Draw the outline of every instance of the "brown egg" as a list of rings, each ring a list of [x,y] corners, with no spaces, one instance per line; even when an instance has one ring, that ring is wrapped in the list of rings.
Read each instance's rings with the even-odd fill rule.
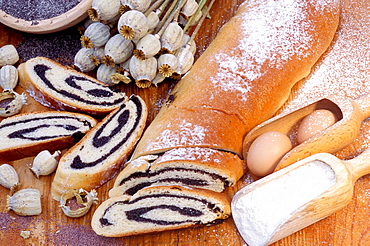
[[[263,177],[273,172],[276,166],[280,160],[288,151],[292,149],[292,144],[288,136],[281,132],[275,131],[270,131],[262,134],[254,140],[249,149],[247,157],[247,165],[251,173],[259,177]]]
[[[332,125],[337,121],[337,117],[334,114],[334,113],[329,110],[321,109],[314,111],[305,117],[300,124],[297,131],[297,140],[299,144],[318,133],[324,130],[328,127]]]

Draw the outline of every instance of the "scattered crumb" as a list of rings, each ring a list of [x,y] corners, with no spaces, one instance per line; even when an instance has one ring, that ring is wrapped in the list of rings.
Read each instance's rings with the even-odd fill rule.
[[[21,231],[20,236],[24,238],[24,239],[28,239],[30,237],[31,233],[30,231]]]

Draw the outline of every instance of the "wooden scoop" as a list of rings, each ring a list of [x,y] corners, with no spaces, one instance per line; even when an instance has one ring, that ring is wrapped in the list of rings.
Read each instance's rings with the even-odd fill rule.
[[[0,11],[0,22],[5,25],[17,30],[29,33],[39,34],[43,34],[55,32],[63,30],[77,24],[83,20],[87,17],[87,11],[91,6],[93,0],[83,0],[73,8],[66,12],[58,16],[48,19],[37,21],[29,21],[17,18],[10,15],[1,10]]]
[[[234,195],[231,205],[233,217],[236,225],[241,235],[249,246],[267,245],[277,241],[332,214],[346,206],[352,200],[354,183],[361,177],[370,173],[370,148],[352,160],[347,161],[343,161],[332,155],[327,153],[321,153],[313,155],[297,162],[292,165],[269,175],[243,188]]]
[[[276,171],[288,166],[297,161],[314,154],[323,152],[328,153],[334,153],[342,149],[354,141],[358,134],[362,121],[370,116],[370,94],[353,100],[347,99],[342,97],[332,96],[326,97],[301,107],[297,110],[278,115],[252,129],[246,136],[244,140],[243,147],[244,159],[246,160],[249,148],[253,141],[260,135],[268,131],[279,131],[288,135],[292,141],[293,149],[284,155],[275,168]],[[297,143],[297,132],[299,124],[304,117],[318,109],[326,109],[331,111],[337,116],[338,120],[336,123],[300,144]]]

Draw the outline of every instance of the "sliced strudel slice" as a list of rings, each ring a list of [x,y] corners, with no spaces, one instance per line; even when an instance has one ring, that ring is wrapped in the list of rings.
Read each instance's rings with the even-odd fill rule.
[[[142,188],[152,185],[183,185],[191,187],[213,190],[221,193],[225,188],[234,184],[241,178],[244,172],[244,168],[242,160],[235,154],[228,152],[220,151],[208,148],[202,148],[196,147],[194,148],[179,148],[170,150],[161,155],[150,155],[140,157],[129,162],[116,178],[113,188],[109,192],[110,197],[124,195],[132,195]]]
[[[147,233],[178,229],[204,225],[218,224],[230,216],[230,204],[229,197],[225,194],[202,189],[191,188],[179,186],[151,186],[138,191],[134,196],[120,196],[111,198],[103,202],[94,213],[91,223],[93,229],[97,234],[108,237],[119,237]]]
[[[82,188],[88,191],[97,188],[113,177],[122,167],[122,165],[127,159],[141,135],[145,126],[148,112],[145,102],[138,96],[132,95],[129,100],[107,116],[92,129],[84,138],[65,153],[61,158],[52,183],[52,195],[55,200],[60,200],[60,195],[69,190]]]
[[[43,57],[37,57],[27,61],[19,66],[19,76],[21,84],[25,87],[27,92],[37,101],[45,106],[60,110],[77,111],[97,115],[105,115],[117,108],[127,99],[125,93],[104,84],[100,81],[92,77],[68,67],[62,65],[50,59]]]
[[[46,149],[50,151],[61,150],[70,147],[80,140],[92,127],[96,125],[97,121],[93,118],[84,114],[60,111],[45,111],[43,112],[36,112],[20,114],[2,120],[0,124],[0,161],[3,162],[11,161],[37,155],[41,151]]]

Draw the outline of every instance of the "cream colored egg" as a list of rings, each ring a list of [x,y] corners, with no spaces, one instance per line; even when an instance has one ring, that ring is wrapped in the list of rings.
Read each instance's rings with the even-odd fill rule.
[[[337,121],[337,117],[334,114],[334,113],[329,110],[324,109],[320,109],[314,111],[305,117],[300,124],[297,131],[297,140],[299,144],[318,133],[324,130],[328,127],[332,125]]]
[[[275,131],[270,131],[262,134],[254,140],[249,149],[247,157],[247,164],[250,172],[259,177],[263,177],[273,172],[276,166],[280,160],[286,153],[292,149],[292,144],[288,136],[281,132]]]

